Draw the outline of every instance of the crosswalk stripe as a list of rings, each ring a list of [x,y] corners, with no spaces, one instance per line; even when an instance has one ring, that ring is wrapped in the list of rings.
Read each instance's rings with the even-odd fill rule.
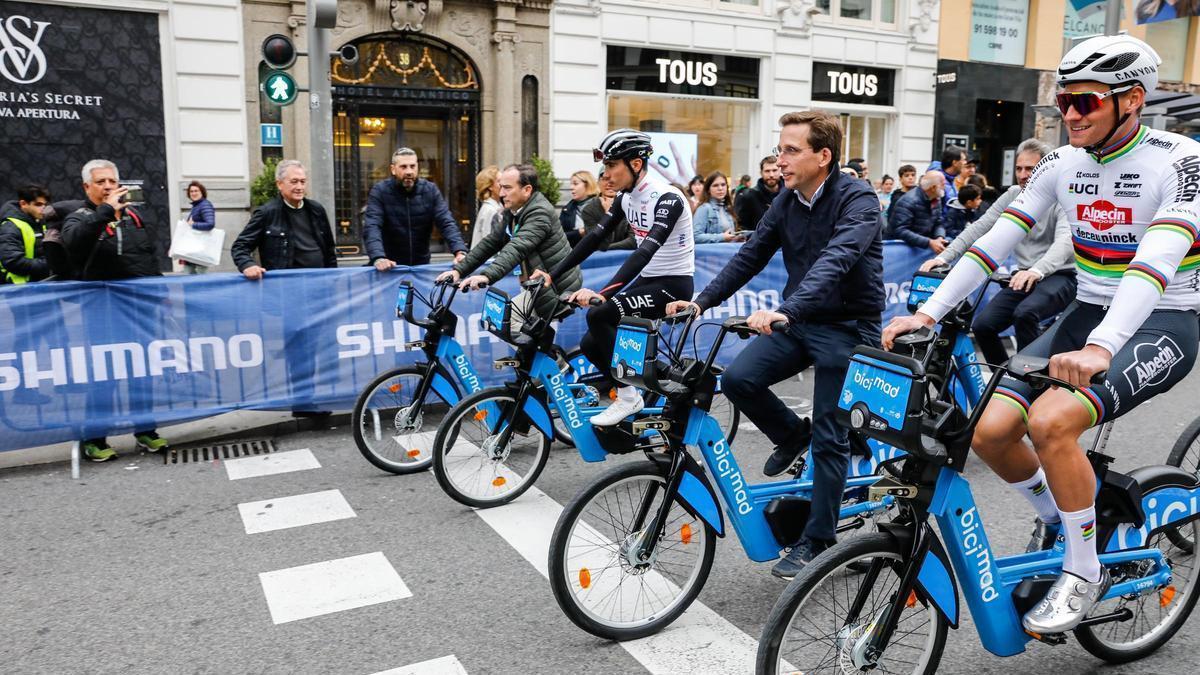
[[[224,464],[229,480],[235,480],[272,475],[319,468],[320,464],[309,449],[305,448],[297,450],[226,460]]]
[[[652,673],[686,673],[708,674],[745,673],[753,671],[757,645],[755,640],[697,600],[678,620],[657,634],[619,644]],[[547,565],[550,539],[562,507],[534,486],[522,497],[509,504],[475,512],[544,577],[548,577]]]
[[[402,667],[379,672],[373,675],[467,675],[467,671],[454,655],[447,656]]]
[[[254,534],[357,517],[356,513],[338,489],[324,491],[239,504],[238,508],[247,534]]]
[[[270,572],[260,573],[259,577],[273,622],[278,624],[410,597],[411,592],[382,552],[332,560]]]

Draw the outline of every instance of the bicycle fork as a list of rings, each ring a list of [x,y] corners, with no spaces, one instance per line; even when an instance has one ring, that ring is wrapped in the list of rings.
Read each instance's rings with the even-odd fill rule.
[[[651,563],[664,535],[668,517],[685,470],[686,452],[676,451],[671,454],[666,486],[661,488],[653,483],[643,496],[638,506],[632,529],[634,537],[620,544],[621,554],[630,565],[638,567]],[[653,512],[654,502],[661,490],[663,495],[662,504]],[[647,527],[647,518],[651,521]]]

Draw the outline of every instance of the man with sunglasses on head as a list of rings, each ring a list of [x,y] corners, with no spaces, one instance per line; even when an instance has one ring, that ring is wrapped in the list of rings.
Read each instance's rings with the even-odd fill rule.
[[[749,316],[747,324],[761,332],[732,362],[721,378],[724,395],[776,446],[762,472],[774,477],[792,468],[807,449],[814,471],[811,511],[801,538],[772,569],[773,575],[790,580],[834,542],[850,455],[848,431],[834,420],[837,402],[854,347],[878,344],[885,299],[879,200],[869,184],[841,172],[837,157],[843,145],[843,129],[837,116],[813,109],[782,115],[776,156],[784,185],[750,238],[693,302],[672,303],[667,309],[670,314],[690,308],[697,312],[719,306],[758,274],[780,253],[787,275],[779,308],[758,310]],[[769,388],[812,366],[814,370],[812,421],[800,418]],[[771,324],[782,321],[788,325],[785,331],[772,331]]]
[[[1019,354],[1050,358],[1050,375],[1076,388],[1047,388],[1039,393],[1011,378],[1005,378],[988,404],[971,444],[981,459],[1032,503],[1039,516],[1029,550],[1048,549],[1060,535],[1065,543],[1063,571],[1043,600],[1022,619],[1027,631],[1047,636],[1074,629],[1111,586],[1111,577],[1098,561],[1094,474],[1077,439],[1086,429],[1117,418],[1176,384],[1188,374],[1196,358],[1200,304],[1200,246],[1196,243],[1200,209],[1200,142],[1139,125],[1146,95],[1157,87],[1159,58],[1155,51],[1139,39],[1123,35],[1090,38],[1068,52],[1058,68],[1058,103],[1071,143],[1042,158],[1025,186],[990,232],[976,241],[916,316],[896,318],[883,333],[885,349],[899,335],[934,324],[979,286],[1041,219],[1050,217],[1056,204],[1065,210],[1072,229],[1078,284],[1076,299],[1052,327]],[[1103,373],[1103,384],[1091,385],[1092,376]]]
[[[636,239],[637,246],[606,285],[598,291],[583,288],[570,295],[570,302],[587,308],[593,298],[605,301],[587,312],[588,331],[580,342],[581,350],[595,366],[606,371],[611,359],[618,324],[624,316],[634,316],[655,319],[664,317],[669,302],[690,299],[693,293],[694,247],[691,211],[683,193],[649,170],[648,162],[653,150],[649,134],[631,129],[619,129],[609,133],[593,152],[594,160],[603,163],[605,176],[619,192],[597,226],[577,243],[569,255],[549,272],[537,269],[530,278],[543,278],[548,285],[579,265],[606,241],[610,231],[627,221]],[[636,387],[620,386],[614,403],[591,419],[593,426],[611,426],[643,409],[644,402]]]

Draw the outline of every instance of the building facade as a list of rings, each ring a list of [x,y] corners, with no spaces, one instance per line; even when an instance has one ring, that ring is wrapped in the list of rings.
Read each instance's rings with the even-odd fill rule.
[[[926,161],[933,128],[933,77],[937,64],[937,0],[556,0],[553,13],[552,130],[550,139],[556,173],[562,177],[580,169],[596,170],[590,150],[609,128],[630,127],[650,132],[657,148],[651,166],[674,182],[685,183],[693,175],[719,170],[735,178],[746,173],[757,179],[759,162],[777,142],[778,118],[787,111],[821,108],[839,115],[847,131],[841,158],[866,157],[874,180],[908,162]]]
[[[978,157],[980,169],[994,185],[1012,184],[1015,149],[1022,139],[1035,136],[1053,145],[1065,144],[1065,134],[1053,101],[1057,64],[1076,39],[1104,33],[1106,0],[963,0],[941,4],[935,133],[931,150],[937,156],[945,145],[959,145]],[[1153,105],[1163,92],[1200,93],[1200,19],[1183,19],[1140,25],[1132,21],[1135,0],[1124,0],[1121,28],[1153,45],[1163,59],[1158,94],[1152,95],[1147,119],[1150,124],[1194,136],[1200,128],[1188,115],[1168,116],[1172,109]]]
[[[91,158],[105,158],[117,164],[123,183],[141,185],[146,200],[139,210],[166,243],[172,226],[189,207],[184,186],[193,179],[204,183],[218,211],[218,224],[224,228],[243,221],[248,199],[248,163],[242,71],[242,10],[238,0],[81,0],[69,3],[7,2],[0,6],[0,26],[6,47],[0,63],[0,183],[6,191],[31,181],[49,186],[55,199],[82,199],[80,167]]]
[[[341,0],[330,46],[335,52],[345,45],[356,45],[359,59],[351,64],[329,55],[334,111],[334,224],[339,253],[352,256],[361,253],[361,220],[369,188],[389,176],[390,157],[395,148],[409,146],[418,152],[422,176],[438,184],[458,221],[467,228],[476,210],[474,175],[485,165],[520,162],[535,154],[545,155],[549,137],[548,60],[550,0],[428,0],[405,2],[382,0]],[[250,112],[244,123],[251,142],[251,169],[256,174],[269,157],[308,157],[308,111],[305,105],[278,107],[268,102],[258,87],[266,71],[259,54],[262,41],[274,32],[287,34],[305,51],[305,3],[276,0],[246,0],[245,94]],[[260,124],[281,124],[283,133],[277,146],[264,146]],[[303,57],[292,70],[301,87],[306,86],[307,70]]]

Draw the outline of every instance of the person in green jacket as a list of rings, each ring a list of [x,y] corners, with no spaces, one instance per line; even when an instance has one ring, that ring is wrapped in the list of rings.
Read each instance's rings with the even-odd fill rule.
[[[469,251],[464,258],[438,277],[439,281],[450,279],[459,283],[461,290],[478,289],[497,282],[520,266],[523,281],[536,269],[552,269],[569,254],[571,247],[557,220],[554,207],[539,190],[537,171],[531,164],[505,166],[498,179],[500,197],[504,210],[501,224]],[[582,274],[577,267],[554,280],[554,293],[541,292],[535,309],[540,316],[549,316],[554,310],[558,294],[577,291],[582,286]],[[523,315],[529,312],[529,294],[523,291],[513,299],[513,307]],[[513,316],[513,330],[524,322]],[[464,277],[482,267],[477,274]]]

